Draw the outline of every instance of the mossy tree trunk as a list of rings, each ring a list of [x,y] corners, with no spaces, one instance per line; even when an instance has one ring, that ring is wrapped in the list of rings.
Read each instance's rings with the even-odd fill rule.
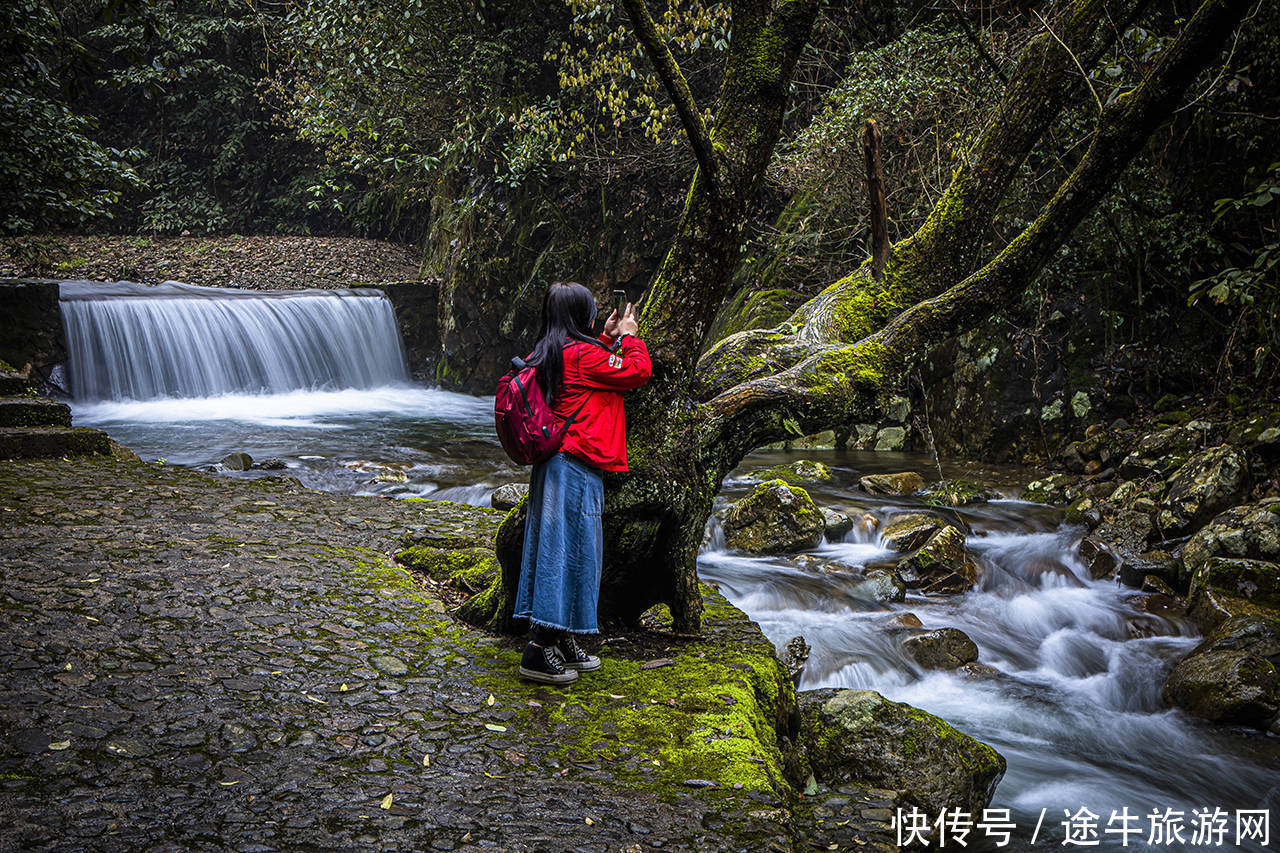
[[[707,132],[669,53],[657,38],[642,0],[624,0],[649,55],[680,109],[699,159],[676,238],[647,295],[639,322],[654,359],[654,379],[627,400],[630,473],[606,478],[604,577],[600,616],[631,621],[655,602],[670,605],[678,631],[698,631],[700,607],[694,563],[715,496],[725,475],[751,450],[765,443],[877,417],[894,382],[931,346],[977,324],[1017,297],[1107,191],[1153,130],[1167,119],[1196,73],[1214,59],[1248,7],[1246,0],[1206,0],[1139,87],[1100,112],[1087,152],[1031,225],[998,253],[986,246],[991,219],[1028,153],[1082,86],[1078,66],[1089,68],[1140,8],[1142,0],[1076,0],[1049,31],[1030,41],[1011,77],[1006,92],[931,215],[914,235],[892,246],[882,280],[875,280],[867,264],[831,286],[775,329],[739,333],[698,357],[708,325],[729,290],[750,203],[776,144],[792,70],[814,19],[815,0],[732,3],[733,35],[714,127]],[[469,609],[472,620],[509,628],[510,593],[518,571],[523,509],[511,513],[498,536],[504,581]]]

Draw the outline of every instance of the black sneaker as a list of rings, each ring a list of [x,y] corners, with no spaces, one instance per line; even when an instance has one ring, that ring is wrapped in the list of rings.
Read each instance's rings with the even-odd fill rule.
[[[525,648],[519,670],[520,677],[532,681],[550,684],[570,684],[577,680],[578,672],[571,670],[566,670],[553,646],[539,646],[530,642]]]
[[[599,657],[588,654],[578,646],[570,634],[565,634],[558,642],[557,649],[564,668],[579,671],[590,671],[598,669],[602,663]]]

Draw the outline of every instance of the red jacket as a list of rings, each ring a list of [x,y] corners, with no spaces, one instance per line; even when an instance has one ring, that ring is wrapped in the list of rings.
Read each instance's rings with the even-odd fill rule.
[[[620,347],[614,351],[579,341],[567,343],[563,351],[564,369],[562,394],[553,407],[556,414],[566,418],[577,411],[577,416],[567,432],[561,449],[600,469],[611,471],[627,471],[625,415],[622,392],[641,386],[651,377],[651,364],[646,345],[635,336],[623,336]],[[602,334],[600,340],[607,345],[613,341]]]

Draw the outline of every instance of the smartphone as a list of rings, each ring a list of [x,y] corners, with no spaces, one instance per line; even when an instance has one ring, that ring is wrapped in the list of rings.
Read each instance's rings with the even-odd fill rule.
[[[613,290],[613,298],[614,308],[620,319],[624,314],[627,303],[627,295],[625,290]]]

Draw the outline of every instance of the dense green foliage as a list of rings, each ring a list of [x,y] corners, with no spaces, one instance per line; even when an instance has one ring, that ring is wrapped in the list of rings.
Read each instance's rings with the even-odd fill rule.
[[[426,269],[518,304],[526,290],[553,275],[626,282],[638,292],[659,259],[694,162],[672,105],[650,69],[621,7],[592,0],[333,0],[261,6],[224,0],[20,0],[3,11],[5,62],[0,89],[6,114],[0,147],[7,234],[65,227],[165,233],[295,232],[368,234],[423,243]],[[1050,317],[1084,301],[1092,323],[1063,332],[1101,368],[1127,371],[1135,361],[1159,359],[1189,382],[1211,352],[1220,378],[1276,375],[1279,182],[1274,141],[1280,111],[1275,4],[1262,4],[1247,22],[1224,65],[1208,69],[1191,99],[1041,277],[1028,285],[1020,325],[1054,345]],[[974,10],[884,4],[825,4],[799,69],[779,151],[758,201],[737,280],[745,292],[813,293],[866,258],[868,234],[860,130],[872,116],[882,128],[891,238],[911,233],[930,209],[975,134],[1029,35],[1044,24],[1039,13],[998,6]],[[1011,239],[1075,162],[1099,106],[1127,93],[1192,8],[1181,0],[1164,0],[1140,27],[1131,27],[1089,78],[1089,94],[1035,150],[995,222],[995,242]],[[727,4],[702,0],[650,6],[709,122],[732,28]]]
[[[121,150],[101,142],[93,117],[73,109],[68,102],[77,77],[87,60],[83,46],[64,30],[56,13],[41,0],[15,0],[0,9],[0,170],[0,233],[14,234],[47,229],[110,216],[122,189],[139,181],[131,163],[140,152]]]

